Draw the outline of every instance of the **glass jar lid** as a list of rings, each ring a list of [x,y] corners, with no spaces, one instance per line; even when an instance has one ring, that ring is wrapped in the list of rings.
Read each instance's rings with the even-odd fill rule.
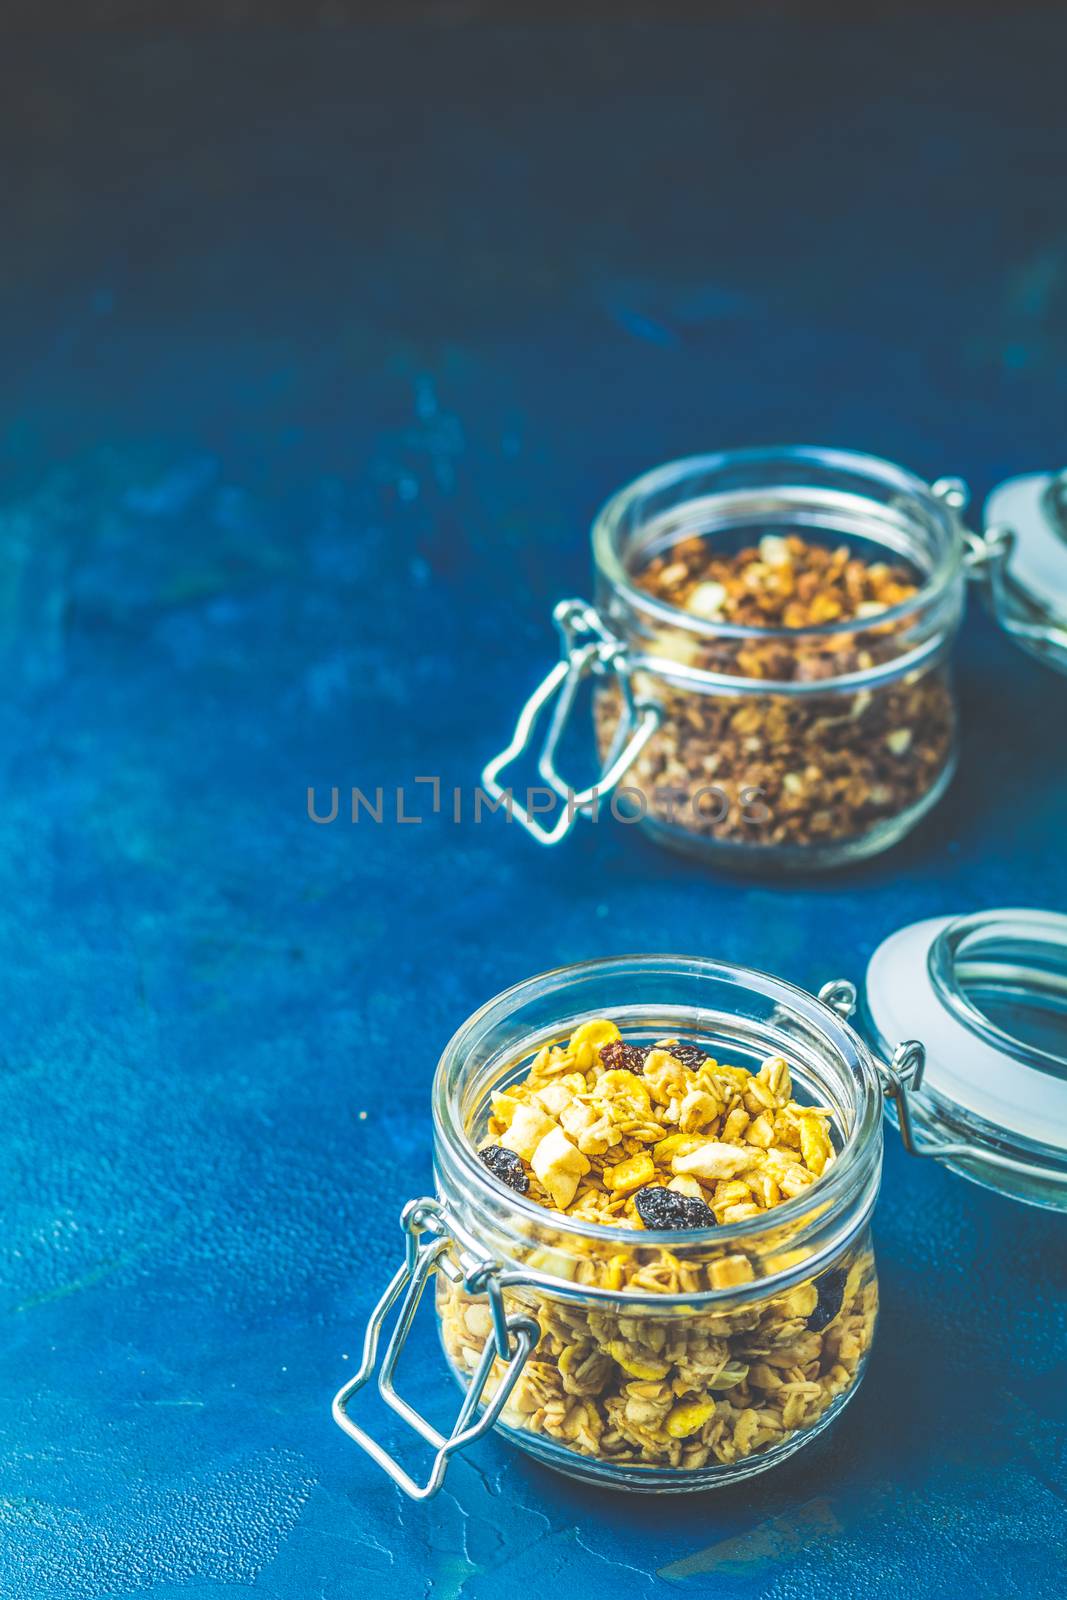
[[[1067,915],[1032,909],[1001,909],[969,916],[927,918],[895,932],[877,948],[867,968],[865,1006],[872,1044],[888,1055],[889,1042],[907,1037],[921,1041],[926,1050],[922,1083],[909,1097],[913,1134],[919,1153],[932,1155],[965,1177],[1019,1199],[1052,1208],[1067,1209]]]
[[[988,577],[990,597],[998,622],[1018,643],[1045,664],[1067,673],[1067,470],[1056,473],[1030,473],[1007,480],[995,488],[987,500],[984,514],[985,538],[971,546],[972,566]]]

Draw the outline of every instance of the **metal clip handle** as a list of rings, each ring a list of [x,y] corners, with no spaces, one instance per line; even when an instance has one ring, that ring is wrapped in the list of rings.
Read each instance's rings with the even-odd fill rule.
[[[939,1155],[942,1151],[941,1147],[924,1146],[917,1140],[911,1112],[910,1094],[920,1088],[925,1064],[925,1047],[918,1040],[907,1040],[899,1044],[895,1049],[890,1063],[876,1061],[885,1094],[894,1103],[901,1140],[908,1154],[919,1156]]]
[[[918,1040],[908,1040],[897,1046],[890,1065],[875,1059],[885,1095],[894,1102],[902,1141],[909,1153],[917,1155],[937,1154],[934,1149],[921,1146],[915,1137],[908,1095],[920,1087],[925,1063],[925,1048]],[[818,993],[818,998],[846,1022],[851,1019],[857,1008],[858,996],[855,984],[846,979],[835,979],[823,984]]]
[[[917,1135],[912,1097],[922,1086],[926,1056],[925,1047],[920,1041],[912,1039],[897,1044],[889,1063],[874,1057],[885,1096],[893,1103],[901,1140],[907,1153],[917,1157],[931,1157],[938,1160],[964,1159],[994,1166],[1026,1176],[1033,1176],[1034,1168],[1027,1163],[994,1150],[965,1142],[923,1141]],[[836,979],[825,983],[818,992],[818,998],[847,1022],[857,1008],[857,989],[850,980]]]
[[[963,521],[969,500],[969,491],[962,479],[946,477],[932,484],[932,491],[956,517],[965,542],[965,565],[968,578],[984,586],[997,624],[1010,636],[1057,668],[1067,659],[1067,629],[1042,619],[1036,610],[1028,612],[1026,603],[1013,593],[1008,576],[1008,567],[1016,542],[1016,532],[1005,523],[990,524],[981,535]],[[1064,510],[1066,473],[1058,476],[1050,486],[1048,502],[1052,515],[1063,524],[1067,519]]]
[[[508,810],[541,845],[554,845],[569,833],[580,814],[611,794],[658,728],[661,718],[660,708],[649,702],[635,703],[624,643],[606,629],[594,607],[581,600],[560,601],[552,613],[561,638],[561,657],[523,706],[510,744],[484,767],[481,785],[493,800],[506,802]],[[579,687],[586,676],[612,673],[618,678],[623,696],[623,713],[599,777],[593,785],[576,792],[561,779],[555,764],[555,754],[571,713]],[[555,794],[565,803],[552,828],[547,828],[499,782],[501,773],[530,747],[540,714],[554,700],[551,716],[538,761],[538,771]]]
[[[878,1068],[885,1092],[894,1105],[901,1140],[908,1154],[918,1157],[930,1157],[939,1161],[963,1160],[994,1167],[1026,1177],[1033,1177],[1040,1169],[1025,1161],[1002,1153],[985,1145],[963,1142],[935,1140],[924,1142],[917,1137],[911,1097],[921,1086],[925,1061],[925,1047],[918,1040],[906,1040],[897,1046],[889,1063],[877,1061]]]
[[[505,1316],[496,1263],[481,1259],[462,1276],[467,1292],[487,1294],[493,1315],[494,1337],[487,1340],[450,1435],[443,1435],[394,1390],[393,1374],[427,1281],[450,1244],[446,1211],[436,1200],[425,1198],[409,1202],[400,1219],[407,1238],[405,1259],[369,1317],[359,1371],[336,1393],[331,1410],[335,1420],[411,1499],[420,1501],[433,1497],[441,1487],[450,1457],[473,1443],[494,1426],[540,1334],[532,1318]],[[437,1450],[429,1477],[424,1484],[418,1484],[372,1436],[348,1415],[349,1401],[374,1373],[380,1336],[385,1318],[402,1294],[403,1300],[378,1373],[377,1389],[387,1404]],[[498,1354],[508,1365],[491,1400],[473,1422],[492,1367]]]
[[[1056,666],[1067,656],[1067,629],[1050,622],[1029,620],[1022,604],[1012,591],[1008,575],[1010,558],[1016,543],[1016,534],[1007,524],[997,523],[988,527],[983,537],[968,531],[966,561],[969,576],[985,585],[993,613],[999,626],[1012,637]]]

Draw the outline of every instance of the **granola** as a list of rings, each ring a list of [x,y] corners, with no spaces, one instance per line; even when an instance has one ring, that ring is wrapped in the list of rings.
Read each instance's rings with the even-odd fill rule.
[[[855,840],[920,805],[948,768],[954,740],[954,705],[944,664],[917,670],[873,689],[837,690],[833,681],[897,658],[911,646],[899,621],[879,622],[879,616],[918,594],[916,579],[904,566],[863,560],[843,545],[835,549],[797,536],[771,533],[753,547],[723,555],[698,536],[681,540],[633,576],[636,586],[709,625],[701,634],[672,629],[650,644],[649,653],[718,673],[766,683],[826,683],[826,692],[793,694],[757,689],[737,695],[700,694],[639,673],[635,688],[663,705],[662,726],[622,782],[643,797],[647,814],[674,822],[693,834],[736,843],[806,846]],[[617,687],[608,683],[596,696],[597,741],[603,756],[611,745],[621,710]],[[713,632],[719,622],[767,631],[734,638]]]
[[[655,1296],[749,1287],[759,1275],[751,1254],[734,1246],[714,1247],[714,1228],[758,1216],[811,1188],[836,1160],[831,1112],[795,1101],[788,1061],[772,1055],[755,1072],[720,1062],[700,1049],[671,1039],[644,1046],[623,1040],[614,1022],[599,1018],[577,1026],[567,1043],[542,1048],[521,1080],[494,1094],[484,1149],[505,1151],[521,1165],[528,1196],[554,1215],[632,1230],[634,1244],[566,1253],[530,1248],[528,1263],[572,1282],[620,1292],[620,1298],[565,1298],[524,1288],[505,1293],[507,1311],[535,1316],[541,1336],[502,1414],[510,1426],[547,1437],[580,1455],[641,1467],[704,1468],[771,1451],[817,1423],[857,1383],[875,1326],[877,1289],[867,1232],[817,1276],[761,1296],[718,1297],[710,1309],[655,1307]],[[462,1379],[474,1370],[493,1331],[489,1306],[443,1273],[438,1275],[438,1303],[446,1352]],[[642,1243],[646,1218],[677,1233],[679,1244]],[[712,1241],[707,1251],[686,1252],[693,1238]],[[779,1263],[788,1264],[788,1230],[783,1230]],[[515,1189],[510,1159],[500,1181]],[[496,1362],[488,1393],[499,1379],[503,1364]]]

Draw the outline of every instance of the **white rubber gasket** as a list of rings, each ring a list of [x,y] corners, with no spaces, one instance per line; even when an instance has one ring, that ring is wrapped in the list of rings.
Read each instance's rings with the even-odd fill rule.
[[[1045,502],[1046,493],[1054,479],[1051,473],[1031,473],[1007,480],[992,491],[985,505],[984,522],[986,528],[1001,523],[1015,532],[1016,541],[1008,562],[1008,577],[1038,606],[1058,616],[1067,617],[1067,542],[1052,520]]]
[[[971,1030],[949,1010],[936,993],[927,963],[932,942],[956,917],[936,917],[911,924],[888,937],[872,955],[866,974],[866,1003],[873,1024],[889,1049],[907,1037],[920,1040],[927,1050],[923,1088],[1006,1133],[1067,1150],[1067,1080],[1020,1062]]]

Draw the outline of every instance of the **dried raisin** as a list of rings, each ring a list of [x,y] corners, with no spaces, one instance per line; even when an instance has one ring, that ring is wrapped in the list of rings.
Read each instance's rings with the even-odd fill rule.
[[[529,1186],[529,1181],[521,1160],[517,1154],[499,1145],[488,1145],[478,1151],[479,1158],[494,1176],[500,1181],[518,1193],[527,1193]]]
[[[717,1225],[715,1215],[702,1199],[685,1195],[663,1187],[649,1186],[636,1191],[635,1202],[637,1213],[645,1227],[654,1230],[676,1231],[706,1228]]]
[[[810,1331],[820,1332],[835,1318],[841,1309],[847,1275],[846,1270],[842,1268],[835,1268],[823,1274],[814,1281],[818,1296],[816,1307],[807,1320],[807,1326]]]
[[[607,1070],[625,1070],[638,1075],[642,1073],[649,1050],[620,1040],[615,1040],[602,1047],[600,1051],[600,1062]]]
[[[681,1045],[670,1048],[670,1054],[688,1069],[696,1071],[710,1058],[706,1052],[696,1046],[688,1045]]]

